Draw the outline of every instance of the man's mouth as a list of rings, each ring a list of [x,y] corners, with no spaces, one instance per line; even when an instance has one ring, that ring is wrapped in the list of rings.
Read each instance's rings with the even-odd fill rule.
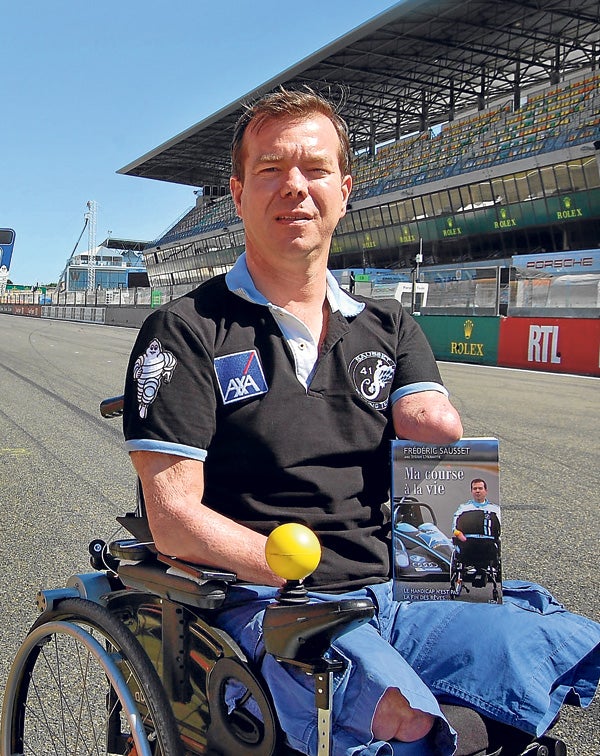
[[[306,214],[283,214],[276,216],[276,221],[283,221],[290,222],[310,220],[310,216]]]

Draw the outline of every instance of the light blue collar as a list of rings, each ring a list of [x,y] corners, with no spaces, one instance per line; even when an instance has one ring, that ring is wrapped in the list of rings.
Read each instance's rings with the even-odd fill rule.
[[[490,502],[486,498],[483,502],[479,503],[473,499],[469,500],[467,503],[472,505],[477,508],[482,508],[488,506],[489,506]]]
[[[233,293],[251,302],[267,306],[273,306],[256,287],[247,268],[246,253],[244,252],[239,257],[231,270],[227,273],[225,278],[228,289]],[[350,297],[339,285],[332,273],[328,269],[327,274],[327,298],[332,312],[339,311],[345,317],[353,317],[358,315],[365,307],[364,303],[358,302]]]

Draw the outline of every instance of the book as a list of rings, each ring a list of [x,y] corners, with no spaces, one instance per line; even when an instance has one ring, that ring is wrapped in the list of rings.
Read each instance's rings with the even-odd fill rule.
[[[498,604],[502,602],[501,539],[501,513],[499,499],[499,469],[498,440],[494,438],[464,438],[453,444],[437,445],[401,440],[391,441],[392,471],[392,545],[394,598],[400,601],[433,600],[456,600]]]

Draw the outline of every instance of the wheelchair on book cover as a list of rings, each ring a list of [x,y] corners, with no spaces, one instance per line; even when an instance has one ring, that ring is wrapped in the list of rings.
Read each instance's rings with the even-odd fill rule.
[[[454,546],[450,567],[451,595],[458,597],[464,589],[467,593],[473,588],[485,588],[489,586],[492,600],[497,601],[501,592],[501,566],[500,521],[497,513],[484,510],[462,512],[457,519],[452,540]]]
[[[42,754],[118,754],[122,756],[179,756],[201,754],[228,756],[276,756],[296,753],[286,746],[271,696],[258,670],[229,635],[211,624],[211,614],[224,603],[228,587],[236,578],[234,573],[191,565],[156,553],[148,528],[140,495],[136,512],[117,519],[134,536],[107,544],[100,540],[90,543],[90,562],[95,571],[70,577],[63,588],[39,591],[37,601],[40,614],[18,651],[7,680],[2,710],[1,756],[32,756]],[[282,663],[295,665],[314,678],[318,729],[318,753],[327,756],[331,746],[331,700],[333,675],[344,666],[326,653],[337,637],[372,618],[374,610],[370,600],[349,599],[316,604],[307,603],[301,580],[288,580],[277,600],[266,609],[264,624],[265,649]],[[486,721],[469,709],[449,705],[443,710],[458,733],[458,754],[526,754],[530,756],[563,756],[567,750],[561,741],[548,736],[532,741],[526,734]],[[106,418],[122,413],[122,396],[103,402],[100,409]]]

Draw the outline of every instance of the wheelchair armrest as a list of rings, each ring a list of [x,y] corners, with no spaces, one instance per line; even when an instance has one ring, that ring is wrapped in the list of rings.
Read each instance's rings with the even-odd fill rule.
[[[263,623],[263,629],[266,651],[281,661],[311,665],[318,665],[326,652],[335,639],[370,620],[374,614],[374,606],[370,599],[342,599],[338,601],[329,601],[296,605],[286,605],[272,604],[267,607]]]
[[[151,562],[120,564],[118,568],[118,576],[125,586],[150,593],[171,601],[201,609],[212,609],[220,607],[226,597],[228,584],[231,580],[219,579],[219,573],[214,571],[204,572],[211,577],[202,577],[203,571],[199,568],[196,577],[173,574],[168,570],[167,566],[157,561]],[[232,573],[223,573],[224,576]]]
[[[115,397],[111,397],[103,400],[100,404],[100,412],[103,418],[112,418],[120,416],[123,414],[124,406],[124,395],[120,395]]]
[[[181,577],[186,577],[196,581],[217,580],[226,583],[237,582],[237,577],[236,573],[219,569],[214,567],[199,565],[182,560],[176,557],[170,556],[157,552],[156,557],[158,561],[164,564],[170,569],[172,573],[177,572],[183,573]]]
[[[113,541],[110,545],[108,553],[113,560],[109,566],[114,571],[125,586],[148,592],[170,600],[203,609],[210,609],[220,606],[226,595],[228,584],[236,581],[237,577],[235,573],[197,565],[157,552],[153,543],[141,543],[136,539],[121,539]]]

